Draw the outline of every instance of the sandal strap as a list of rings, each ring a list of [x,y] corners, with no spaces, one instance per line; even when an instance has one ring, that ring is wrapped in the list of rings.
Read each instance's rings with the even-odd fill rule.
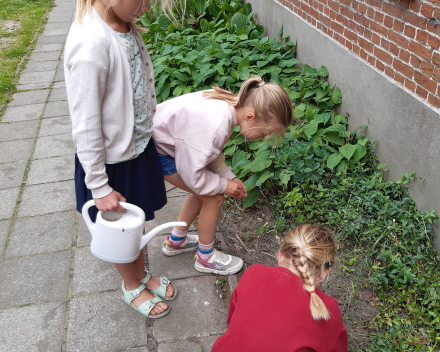
[[[149,271],[145,271],[146,275],[140,282],[144,285],[149,281],[152,276],[152,275]]]
[[[157,288],[149,292],[152,294],[156,294],[157,296],[166,297],[166,290],[168,286],[171,282],[165,277],[160,277],[160,286]]]
[[[158,302],[163,302],[163,301],[157,294],[154,298],[146,301],[136,308],[142,314],[146,316],[148,316],[151,311],[155,306]]]
[[[125,283],[123,280],[122,285],[122,291],[124,295],[124,300],[125,298],[126,303],[131,303],[135,298],[139,297],[142,291],[143,289],[144,291],[145,287],[142,283],[137,289],[131,290],[126,290],[125,287]]]

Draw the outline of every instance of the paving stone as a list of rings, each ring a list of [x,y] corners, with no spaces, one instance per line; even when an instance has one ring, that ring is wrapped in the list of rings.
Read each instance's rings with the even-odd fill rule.
[[[49,102],[46,107],[43,118],[53,117],[64,116],[70,116],[68,102],[66,101],[57,101],[55,102]]]
[[[61,181],[65,181],[74,179],[74,154],[65,156],[50,158],[39,159],[33,161],[30,167],[30,171],[26,183],[27,185],[31,185],[45,183]]]
[[[91,243],[92,237],[88,228],[81,213],[77,213],[79,214],[78,226],[77,245],[78,247],[85,246],[89,246]]]
[[[34,139],[22,139],[24,140],[19,140],[0,142],[0,163],[4,163],[21,160],[28,160],[31,154],[34,142]]]
[[[6,122],[23,121],[28,120],[39,119],[43,112],[45,104],[41,103],[39,104],[28,105],[18,106],[11,106],[7,108],[4,116],[1,122]],[[17,93],[20,94],[22,93]]]
[[[69,320],[67,335],[66,352],[98,352],[117,351],[147,344],[147,336],[145,320],[143,316],[127,305],[120,299],[121,291],[114,292],[98,293],[91,295],[75,297],[70,301]]]
[[[173,281],[178,290],[178,298],[174,301],[177,307],[173,307],[169,315],[164,319],[158,319],[154,322],[153,329],[154,336],[159,343],[174,341],[180,339],[186,339],[192,336],[201,337],[211,335],[219,335],[224,333],[227,327],[226,323],[227,311],[222,300],[212,291],[214,276],[204,276]]]
[[[50,88],[51,82],[47,82],[45,83],[39,83],[21,84],[17,85],[17,90],[24,91],[29,90],[42,89],[46,89]]]
[[[75,260],[73,276],[73,295],[97,292],[111,290],[120,289],[122,281],[113,263],[107,262],[97,258],[92,254],[89,246],[75,249]]]
[[[61,51],[63,47],[64,44],[62,43],[55,43],[53,44],[38,44],[34,47],[33,52],[44,52]]]
[[[63,35],[54,36],[40,37],[37,42],[37,44],[51,44],[64,43],[66,39],[66,35],[63,34]],[[63,25],[62,29],[63,27],[64,29],[64,24],[67,22],[61,22],[59,23],[49,23],[48,25],[52,24],[53,25]]]
[[[196,276],[203,276],[207,274],[196,271],[194,267],[194,259],[195,251],[188,252],[172,257],[165,256],[162,251],[162,245],[167,235],[157,235],[147,244],[149,270],[153,273],[154,276],[165,276],[171,280],[186,278]],[[196,232],[191,232],[194,234],[199,234]]]
[[[40,84],[50,82],[48,83],[52,82],[55,72],[56,71],[49,71],[35,72],[26,69],[21,73],[20,78],[18,83],[21,85],[34,84]]]
[[[147,347],[139,347],[131,349],[129,349],[125,351],[132,352],[149,352],[149,351]]]
[[[64,182],[58,182],[46,184],[27,186],[24,191],[18,212],[18,217],[32,216],[45,214],[60,211],[75,209],[76,204],[75,197],[75,188],[74,181],[66,181]]]
[[[51,61],[45,61],[47,62],[39,61],[35,61],[29,62],[26,66],[27,69],[35,72],[48,71],[55,71],[58,65],[58,61],[53,60]]]
[[[39,120],[31,120],[27,121],[8,123],[0,123],[0,141],[14,140],[32,138],[36,136],[39,124]]]
[[[20,190],[20,186],[16,188],[10,188],[2,190],[0,190],[0,200],[1,198],[0,207],[0,220],[5,219],[11,219],[15,208],[18,196]]]
[[[62,88],[56,88],[52,89],[49,99],[49,102],[63,101],[67,101],[67,95],[66,88],[64,87]]]
[[[70,28],[71,25],[69,21],[66,21],[64,22],[50,23],[46,24],[45,29],[49,30],[58,29]],[[56,13],[61,16],[66,16],[73,15],[73,10],[69,10],[69,11],[60,12]],[[38,44],[39,44],[38,40],[37,43]]]
[[[70,135],[72,132],[72,122],[69,116],[65,116],[61,117],[56,117],[48,119],[44,119],[40,128],[39,136],[42,137],[42,136],[57,135],[69,133]]]
[[[165,187],[167,192],[177,187],[175,187],[175,186],[171,184],[166,181],[165,182]]]
[[[62,66],[60,66],[57,71],[56,76],[55,74],[54,80],[55,82],[62,81],[65,79],[64,72],[64,67]]]
[[[36,159],[51,157],[55,156],[70,155],[75,153],[75,147],[72,139],[72,135],[70,133],[66,134],[52,136],[40,137],[37,142],[34,157]]]
[[[53,88],[65,88],[66,86],[65,81],[61,81],[59,82],[55,82]]]
[[[8,233],[10,225],[10,220],[2,220],[4,221],[0,221],[0,258],[2,257],[5,246],[6,240],[8,236]]]
[[[183,352],[194,352],[207,351],[211,351],[213,345],[215,341],[220,335],[214,335],[216,336],[201,337],[197,338],[193,337],[188,340],[181,341],[168,343],[161,343],[158,347],[157,352],[176,352],[174,351]]]
[[[71,254],[70,250],[51,253],[5,260],[0,277],[0,308],[4,308],[26,304],[66,298]]]
[[[70,211],[27,218],[20,218],[15,221],[6,252],[6,257],[9,258],[20,256],[52,252],[70,248],[72,244],[72,235],[74,227],[74,211]]]
[[[54,15],[50,15],[48,19],[48,24],[52,23],[71,22],[73,18],[73,16],[68,14],[64,15],[52,14]]]
[[[52,36],[65,35],[68,33],[69,29],[68,28],[65,28],[61,29],[57,29],[45,30],[41,36],[42,37]],[[68,14],[67,14],[64,16],[62,16],[55,14],[57,17],[68,18],[73,16]]]
[[[0,311],[0,330],[2,333],[0,351],[15,352],[46,351],[61,351],[63,332],[63,325],[65,317],[66,307],[65,302],[52,302],[52,303],[9,309]]]
[[[32,53],[30,57],[30,61],[51,61],[58,60],[60,56],[60,53],[56,52],[47,52],[45,53]],[[45,37],[48,38],[50,37]]]
[[[27,163],[26,159],[21,161],[17,161],[9,163],[0,164],[0,189],[10,188],[17,187],[21,186]]]
[[[13,101],[9,102],[8,106],[19,106],[45,103],[49,94],[49,90],[36,90],[38,91],[20,92],[13,95]],[[37,64],[44,64],[41,62],[33,62]],[[51,62],[55,62],[53,61],[48,61]]]
[[[167,197],[168,199],[178,197],[184,197],[186,198],[189,194],[190,193],[185,191],[178,188],[174,188],[174,189],[167,191]]]

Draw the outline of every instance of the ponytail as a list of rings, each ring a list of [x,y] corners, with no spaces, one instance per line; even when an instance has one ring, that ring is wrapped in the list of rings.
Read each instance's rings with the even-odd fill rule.
[[[280,251],[283,255],[292,260],[292,263],[297,270],[303,282],[303,288],[310,294],[310,309],[313,320],[330,320],[330,315],[324,303],[315,291],[316,287],[316,283],[315,272],[322,271],[330,266],[334,259],[335,247],[334,242],[328,231],[324,228],[306,224],[302,224],[290,231],[286,236],[285,241]]]

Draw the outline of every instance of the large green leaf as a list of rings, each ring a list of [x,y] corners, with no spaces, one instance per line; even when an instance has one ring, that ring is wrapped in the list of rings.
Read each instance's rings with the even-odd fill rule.
[[[259,189],[258,188],[254,188],[248,192],[247,191],[248,195],[247,197],[243,199],[243,210],[244,210],[251,206],[257,201],[259,193]]]
[[[281,67],[292,67],[294,65],[299,63],[300,62],[296,59],[292,58],[293,59],[284,60],[280,60],[279,65]]]
[[[304,132],[308,138],[308,139],[316,133],[318,129],[318,124],[316,121],[312,121],[303,128]]]
[[[266,170],[261,175],[260,174],[255,186],[259,186],[265,182],[266,180],[274,175],[274,173],[268,170]]]
[[[356,145],[356,150],[353,155],[353,162],[357,162],[363,158],[365,156],[366,152],[366,148],[363,146],[359,144]]]
[[[340,104],[342,101],[342,95],[341,90],[337,87],[336,87],[332,95],[332,101],[336,104]]]
[[[244,69],[244,68],[249,67],[249,58],[247,57],[240,61],[240,62],[237,68],[237,71],[240,72]]]
[[[169,26],[171,23],[171,22],[167,16],[163,14],[162,15],[161,14],[157,20],[157,22],[162,30],[166,30]]]
[[[339,148],[339,151],[342,155],[344,157],[349,161],[357,149],[355,145],[347,144],[345,144]]]
[[[331,170],[339,164],[343,157],[342,155],[338,153],[339,154],[331,154],[327,160],[327,167],[331,169]]]
[[[246,188],[247,192],[248,192],[252,189],[257,185],[257,182],[259,178],[259,174],[255,173],[248,179],[244,182],[244,184]]]
[[[244,14],[238,12],[236,13],[235,13],[231,20],[231,26],[235,25],[236,27],[236,31],[246,30],[249,20],[248,19]]]

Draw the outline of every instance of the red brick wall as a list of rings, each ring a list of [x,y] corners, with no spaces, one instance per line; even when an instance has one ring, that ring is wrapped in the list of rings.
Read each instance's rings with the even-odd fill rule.
[[[440,0],[427,1],[423,0],[402,0],[398,1],[380,0],[277,0],[321,31],[339,42],[367,62],[435,107],[440,108]]]

